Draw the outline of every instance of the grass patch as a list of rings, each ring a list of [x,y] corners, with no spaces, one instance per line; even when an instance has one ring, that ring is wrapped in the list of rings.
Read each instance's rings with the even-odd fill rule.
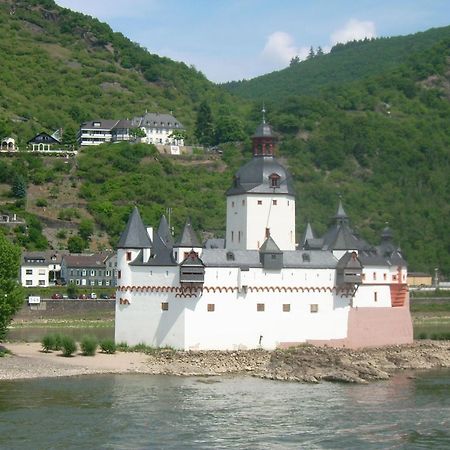
[[[155,347],[149,346],[143,343],[140,343],[134,346],[130,346],[126,343],[122,342],[122,343],[117,344],[117,350],[124,352],[138,352],[147,354],[151,355],[166,352],[177,352],[173,347],[166,346],[162,347]]]

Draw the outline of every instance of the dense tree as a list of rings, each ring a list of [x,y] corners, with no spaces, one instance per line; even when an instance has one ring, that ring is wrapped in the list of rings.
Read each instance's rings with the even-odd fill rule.
[[[308,54],[307,57],[308,60],[312,59],[316,56],[314,50],[315,49],[311,46]]]
[[[87,219],[82,219],[80,222],[78,229],[78,234],[85,242],[89,242],[94,231],[94,226],[92,221]]]
[[[24,299],[22,289],[18,283],[17,278],[19,270],[20,258],[20,248],[8,241],[4,235],[0,232],[0,342],[5,338],[8,325],[22,304]]]
[[[214,143],[214,123],[211,109],[209,105],[205,100],[200,105],[198,109],[196,122],[195,129],[195,135],[200,143],[204,145],[210,145]]]
[[[27,193],[27,188],[25,179],[20,175],[17,175],[14,180],[12,186],[11,191],[14,197],[21,199],[25,198]]]
[[[81,253],[86,249],[87,245],[86,241],[79,236],[75,236],[71,236],[68,240],[67,246],[70,253]]]

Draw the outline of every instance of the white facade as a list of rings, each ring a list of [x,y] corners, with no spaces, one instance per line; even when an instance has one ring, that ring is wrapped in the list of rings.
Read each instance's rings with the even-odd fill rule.
[[[228,248],[237,249],[258,250],[270,234],[281,250],[295,250],[295,198],[291,195],[275,194],[248,194],[236,195],[227,197],[227,229],[226,239]]]

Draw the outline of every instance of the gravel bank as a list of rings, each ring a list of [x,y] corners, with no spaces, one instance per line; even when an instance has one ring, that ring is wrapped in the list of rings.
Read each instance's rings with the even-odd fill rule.
[[[450,368],[450,341],[418,341],[413,344],[360,350],[337,349],[326,347],[303,346],[287,350],[266,351],[260,350],[228,352],[214,351],[181,352],[161,351],[151,355],[140,353],[118,353],[114,355],[98,354],[92,358],[79,355],[71,358],[60,357],[59,352],[43,353],[39,343],[20,344],[16,343],[4,345],[14,354],[0,359],[0,380],[8,380],[42,377],[70,376],[88,374],[123,373],[166,374],[184,376],[201,376],[227,374],[245,374],[268,379],[305,382],[336,381],[361,383],[389,378],[396,370]]]

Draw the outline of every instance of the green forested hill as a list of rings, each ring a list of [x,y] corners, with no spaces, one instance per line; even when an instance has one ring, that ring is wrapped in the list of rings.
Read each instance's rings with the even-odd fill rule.
[[[77,129],[82,121],[97,118],[109,119],[130,117],[143,114],[145,110],[164,112],[172,111],[176,117],[186,125],[191,136],[198,106],[203,101],[207,101],[213,109],[219,106],[222,115],[239,115],[238,111],[243,102],[239,103],[193,68],[166,58],[151,54],[119,33],[113,32],[109,26],[90,17],[59,7],[51,0],[0,0],[0,58],[2,62],[0,73],[0,136],[15,134],[22,146],[37,132],[68,128]]]
[[[255,103],[249,115],[249,103],[213,84],[197,71],[182,64],[150,54],[97,20],[56,7],[52,1],[0,1],[0,54],[3,66],[0,72],[0,136],[14,134],[22,146],[35,132],[63,127],[77,127],[80,121],[89,118],[129,117],[145,110],[171,110],[192,131],[200,105],[209,105],[214,116],[228,117],[220,123],[231,136],[237,121],[244,124],[249,134],[259,117],[262,100],[266,101],[269,120],[280,136],[280,158],[290,168],[297,190],[297,235],[301,235],[308,219],[318,235],[324,232],[341,196],[355,228],[371,243],[377,243],[380,231],[388,221],[408,260],[410,269],[431,271],[437,266],[443,274],[450,275],[450,51],[449,27],[408,36],[338,46],[330,55],[320,56],[286,71],[292,74],[303,69],[300,91],[282,81],[266,85],[262,99],[252,92]],[[246,143],[222,145],[223,155],[199,152],[191,157],[174,158],[158,154],[153,147],[123,143],[84,149],[76,160],[64,161],[24,154],[11,158],[0,157],[0,208],[26,217],[28,226],[10,230],[10,236],[25,248],[38,249],[64,246],[81,229],[85,239],[94,230],[91,248],[114,245],[134,204],[139,206],[147,223],[155,225],[161,213],[172,207],[172,223],[178,231],[186,218],[191,215],[194,227],[205,237],[210,233],[223,237],[225,224],[225,192],[237,167],[250,156],[250,145]],[[275,79],[284,71],[266,76],[268,80]],[[291,94],[284,97],[286,85]],[[53,229],[47,223],[51,218]]]
[[[228,90],[242,98],[257,100],[262,98],[267,102],[280,103],[292,95],[300,95],[315,94],[322,89],[337,86],[370,76],[381,74],[408,61],[412,54],[423,52],[432,47],[441,40],[450,38],[450,26],[442,28],[438,28],[410,35],[351,42],[334,46],[329,54],[324,54],[302,62],[293,64],[282,70],[273,72],[250,80],[236,81],[224,84]]]

